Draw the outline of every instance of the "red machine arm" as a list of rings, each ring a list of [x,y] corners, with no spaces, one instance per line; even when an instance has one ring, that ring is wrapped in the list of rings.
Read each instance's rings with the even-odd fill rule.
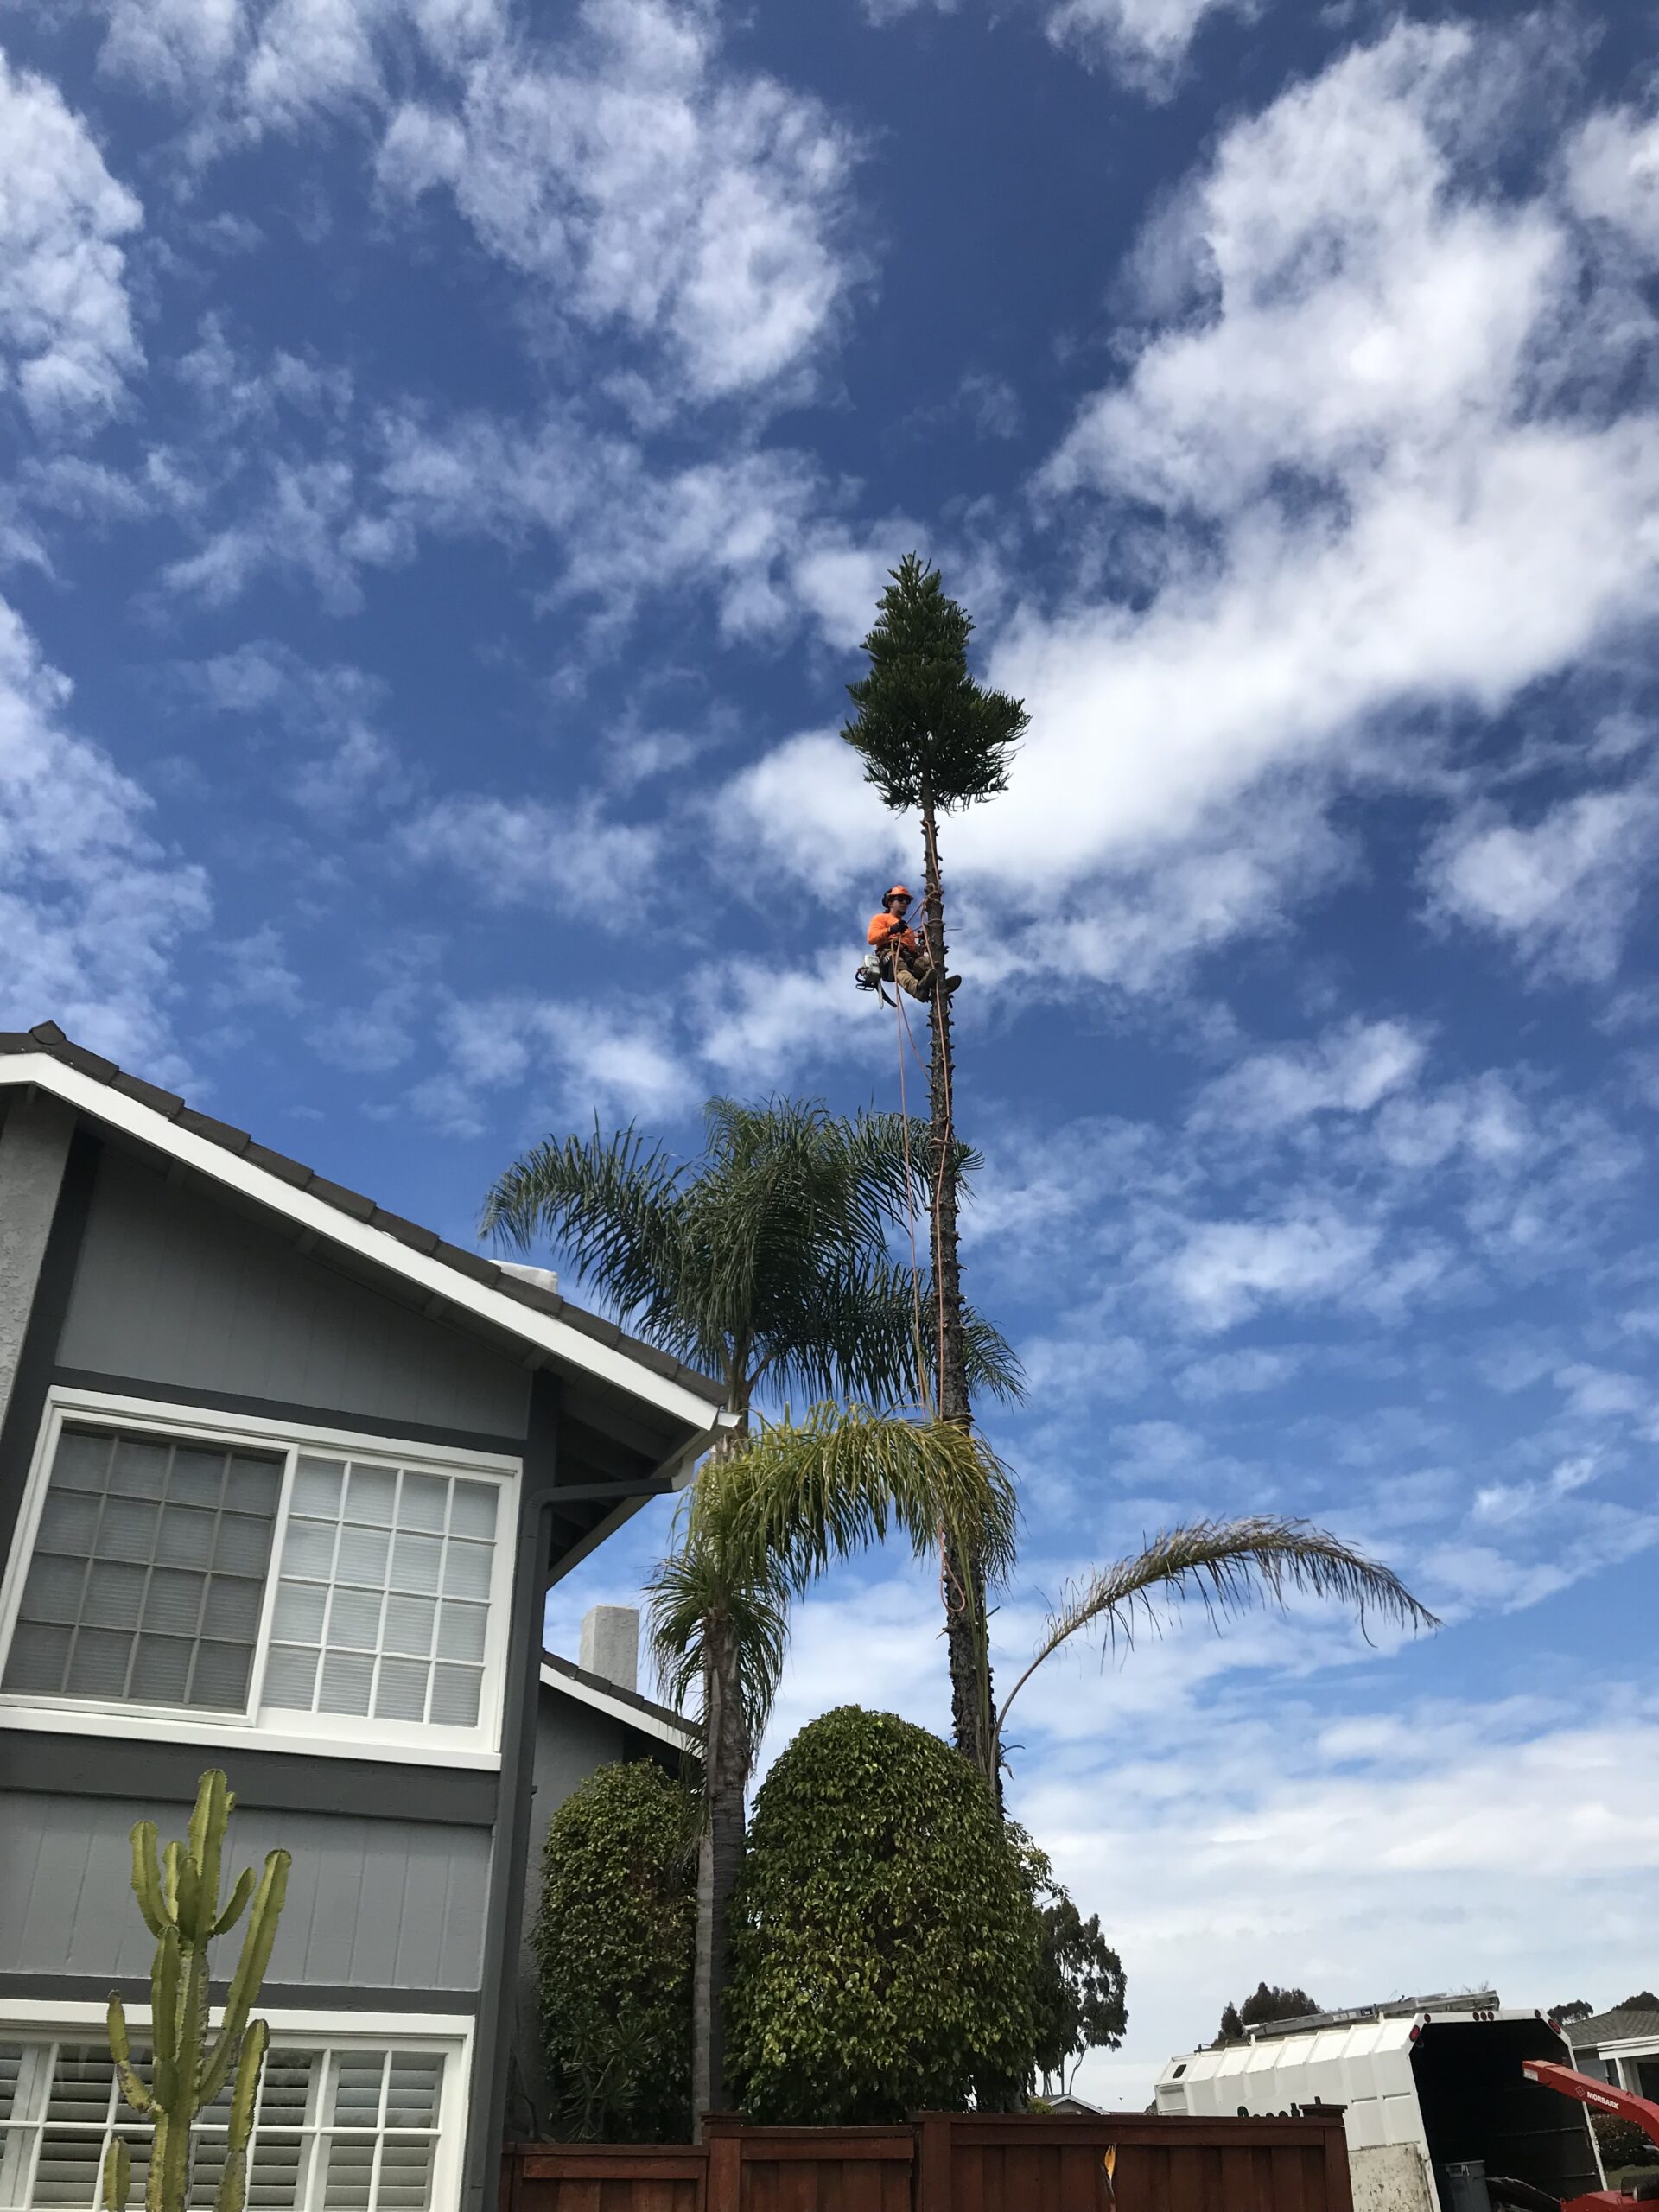
[[[1522,2062],[1522,2073],[1527,2079],[1599,2110],[1630,2121],[1659,2145],[1659,2104],[1558,2063],[1541,2060],[1527,2060]]]

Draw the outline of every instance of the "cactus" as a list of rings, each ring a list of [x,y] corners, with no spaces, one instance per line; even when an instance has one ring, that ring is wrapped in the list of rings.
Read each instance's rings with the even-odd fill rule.
[[[168,1844],[158,1862],[156,1824],[142,1821],[131,1829],[132,1888],[157,1947],[152,1971],[152,2079],[147,2086],[133,2067],[124,2010],[118,1994],[111,1992],[108,2013],[109,2042],[125,2102],[150,2125],[152,2137],[145,2193],[146,2212],[185,2212],[190,2199],[193,2125],[233,2078],[226,2164],[217,2192],[216,2212],[244,2212],[248,2145],[269,2037],[266,2022],[248,2018],[268,1966],[286,1890],[290,1854],[279,1849],[268,1854],[262,1878],[245,1869],[221,1910],[219,1901],[221,1852],[233,1799],[222,1770],[202,1775],[187,1842]],[[252,1899],[251,1915],[217,2037],[210,2034],[208,1947],[213,1939],[231,1930]],[[105,2212],[126,2212],[130,2188],[130,2155],[125,2141],[113,2137],[104,2163],[100,2199]]]

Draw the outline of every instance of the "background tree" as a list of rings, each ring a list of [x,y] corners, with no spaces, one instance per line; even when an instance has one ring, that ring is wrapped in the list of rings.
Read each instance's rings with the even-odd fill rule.
[[[1045,2095],[1066,2094],[1083,2057],[1094,2048],[1117,2049],[1127,2028],[1126,1978],[1121,1959],[1103,1938],[1097,1914],[1084,1919],[1068,1892],[1047,1874],[1039,1890],[1039,1950],[1035,2000],[1036,2028],[1034,2065]]]
[[[1651,1990],[1643,1989],[1621,1999],[1618,2006],[1609,2009],[1659,2011],[1659,1998]]]
[[[914,1199],[914,1150],[900,1117],[870,1114],[838,1119],[820,1105],[774,1099],[757,1107],[717,1098],[705,1107],[706,1152],[695,1164],[645,1147],[634,1130],[541,1144],[505,1170],[486,1197],[482,1229],[518,1250],[545,1236],[639,1334],[719,1376],[743,1456],[756,1452],[740,1530],[731,1466],[702,1471],[680,1549],[665,1563],[651,1593],[653,1646],[665,1687],[679,1700],[700,1687],[706,1745],[693,2008],[693,2115],[723,2105],[721,2011],[728,1899],[744,1847],[744,1792],[782,1658],[788,1596],[831,1557],[897,1527],[1012,1558],[1013,1494],[1000,1465],[973,1438],[940,1424],[825,1408],[751,1437],[754,1397],[799,1387],[815,1395],[913,1402],[918,1385],[913,1284],[892,1262],[887,1239]],[[969,1344],[991,1387],[1018,1389],[1018,1366],[995,1331],[974,1317]]]
[[[995,1713],[993,1741],[999,1762],[1008,1711],[1026,1684],[1052,1654],[1078,1634],[1100,1633],[1108,1649],[1131,1645],[1140,1629],[1161,1624],[1157,1602],[1197,1599],[1217,1623],[1263,1601],[1282,1606],[1298,1592],[1350,1605],[1363,1630],[1370,1612],[1415,1630],[1440,1624],[1406,1589],[1391,1570],[1310,1523],[1276,1516],[1187,1523],[1162,1532],[1136,1554],[1087,1573],[1069,1588],[1051,1617],[1039,1649]]]
[[[1317,2013],[1323,2008],[1300,1986],[1281,1987],[1261,1981],[1255,1991],[1237,2005],[1230,2002],[1223,2011],[1217,2044],[1239,2044],[1246,2040],[1246,2029],[1270,2022],[1301,2018]]]
[[[935,1736],[894,1716],[842,1707],[808,1725],[774,1763],[757,1796],[749,1853],[734,1900],[731,2058],[748,2115],[768,2123],[849,2125],[892,2121],[918,2107],[959,2107],[988,2080],[1022,2085],[1034,2067],[1039,1929],[1028,1872],[983,1779]]]
[[[697,1808],[696,1792],[649,1761],[602,1766],[555,1812],[548,1830],[531,1946],[537,1963],[543,2037],[557,2136],[572,2140],[664,2141],[684,2139],[689,2133]]]
[[[1573,2000],[1548,2008],[1546,2017],[1563,2025],[1592,2017],[1594,2009],[1586,2000]]]
[[[968,668],[967,644],[974,626],[962,607],[943,593],[941,576],[913,553],[904,556],[880,601],[877,621],[863,642],[869,673],[848,688],[856,712],[842,734],[864,762],[865,776],[890,809],[921,816],[927,945],[938,981],[931,1002],[931,1147],[937,1410],[943,1420],[966,1427],[971,1422],[970,1376],[963,1331],[957,1243],[958,1173],[956,1154],[950,995],[944,987],[947,948],[938,820],[1006,789],[1009,760],[1029,721],[1022,702],[976,684]],[[999,1792],[984,1581],[979,1560],[946,1548],[944,1570],[955,1741]]]

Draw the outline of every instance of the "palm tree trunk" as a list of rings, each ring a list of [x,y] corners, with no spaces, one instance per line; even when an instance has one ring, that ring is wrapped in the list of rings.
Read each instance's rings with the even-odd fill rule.
[[[739,1689],[735,1640],[728,1622],[710,1622],[705,1666],[706,1774],[697,1882],[693,2037],[693,2139],[701,2140],[702,2115],[725,2107],[723,2006],[729,1978],[729,1905],[742,1862],[746,1844],[745,1795],[749,1767],[749,1749]]]
[[[973,1422],[963,1347],[957,1224],[958,1195],[955,1162],[953,1067],[942,885],[934,810],[925,796],[923,814],[926,935],[935,981],[932,1001],[930,1084],[936,1360],[940,1418],[967,1427]],[[944,1542],[942,1564],[952,1700],[953,1736],[957,1747],[988,1780],[1001,1803],[1000,1770],[995,1751],[984,1575],[979,1560],[948,1537]]]

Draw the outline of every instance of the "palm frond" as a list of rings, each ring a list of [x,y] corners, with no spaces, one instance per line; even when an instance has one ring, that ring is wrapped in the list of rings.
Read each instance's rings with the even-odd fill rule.
[[[483,1206],[480,1230],[513,1249],[527,1252],[539,1236],[552,1241],[582,1273],[601,1285],[624,1316],[669,1349],[682,1350],[694,1332],[683,1318],[677,1293],[685,1266],[680,1217],[686,1168],[659,1147],[646,1150],[632,1125],[606,1138],[596,1125],[589,1139],[547,1140],[512,1163],[493,1185]]]
[[[963,1356],[969,1385],[975,1394],[986,1394],[1003,1404],[1020,1403],[1026,1396],[1026,1377],[1022,1362],[1000,1331],[973,1307],[965,1306],[963,1317]]]
[[[1099,1629],[1111,1646],[1120,1638],[1131,1644],[1139,1626],[1158,1624],[1154,1597],[1198,1598],[1214,1620],[1236,1616],[1259,1601],[1285,1606],[1293,1591],[1344,1604],[1357,1613],[1363,1633],[1370,1613],[1417,1630],[1437,1627],[1440,1621],[1414,1599],[1392,1570],[1306,1521],[1257,1515],[1230,1521],[1204,1520],[1160,1532],[1138,1554],[1093,1571],[1070,1586],[1049,1619],[1039,1650],[1005,1699],[996,1720],[999,1731],[1019,1690],[1050,1655],[1075,1634]]]
[[[702,1677],[709,1637],[717,1626],[724,1626],[736,1652],[740,1696],[749,1746],[760,1743],[781,1679],[787,1643],[790,1586],[777,1560],[724,1541],[717,1517],[683,1514],[680,1542],[660,1563],[646,1587],[647,1645],[659,1687],[666,1700],[682,1712]],[[698,1482],[719,1484],[725,1470],[708,1469]]]
[[[1010,1473],[981,1436],[948,1423],[823,1403],[804,1418],[762,1424],[721,1471],[721,1480],[705,1492],[701,1483],[690,1515],[694,1531],[701,1518],[718,1526],[721,1543],[741,1558],[772,1557],[798,1593],[828,1565],[901,1531],[918,1554],[931,1549],[942,1531],[982,1560],[988,1581],[998,1585],[1011,1573],[1016,1551],[1018,1508]]]

